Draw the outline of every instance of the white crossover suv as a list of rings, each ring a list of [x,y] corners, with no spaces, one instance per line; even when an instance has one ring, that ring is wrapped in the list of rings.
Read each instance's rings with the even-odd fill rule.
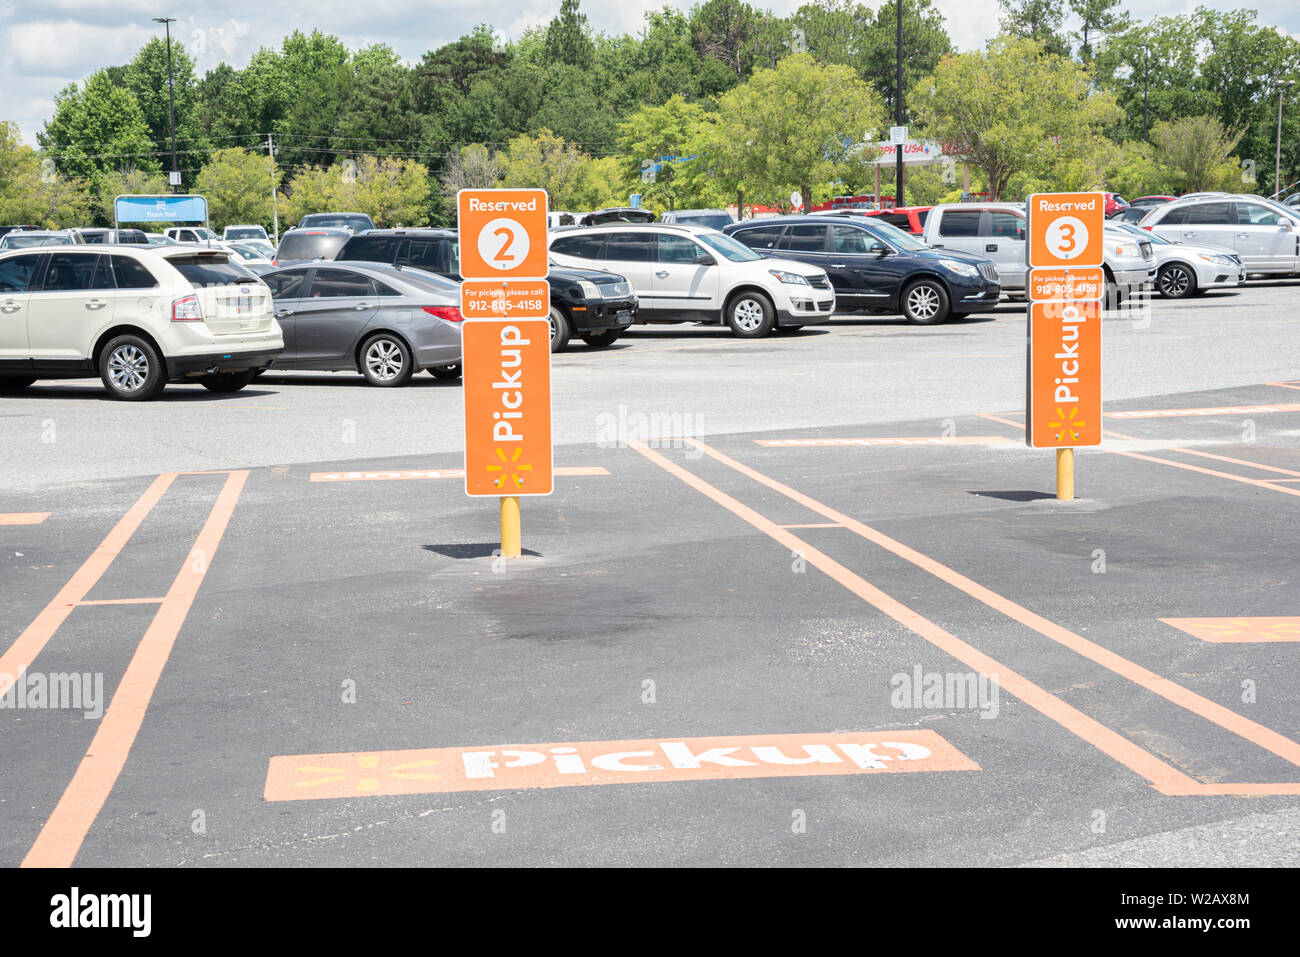
[[[246,385],[284,348],[281,330],[274,317],[270,289],[224,250],[190,246],[104,245],[90,244],[0,252],[0,391],[15,392],[40,379],[77,378],[98,374],[114,399],[146,400],[158,395],[169,381],[194,381],[217,393],[234,392]]]
[[[597,269],[625,276],[639,301],[638,322],[704,321],[725,323],[740,338],[764,337],[777,328],[798,328],[809,322],[829,319],[835,308],[835,295],[825,270],[809,264],[763,257],[736,239],[714,229],[687,225],[618,223],[605,226],[568,228],[553,232],[548,243],[552,262],[563,267]]]

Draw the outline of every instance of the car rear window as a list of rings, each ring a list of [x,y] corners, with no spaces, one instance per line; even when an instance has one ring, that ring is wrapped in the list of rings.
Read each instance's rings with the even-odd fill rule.
[[[607,260],[637,262],[648,262],[652,260],[654,241],[654,235],[650,233],[626,233],[621,232],[607,234],[603,258]]]
[[[721,230],[733,222],[730,216],[724,213],[711,213],[709,214],[678,214],[675,221],[679,224],[696,225]]]
[[[1228,225],[1234,223],[1232,204],[1224,202],[1215,202],[1195,205],[1189,208],[1186,223],[1190,225]]]
[[[303,227],[346,227],[358,232],[374,228],[373,224],[367,217],[360,215],[332,214],[312,214],[303,218],[302,223]]]
[[[404,237],[379,235],[381,236],[355,236],[347,240],[334,259],[338,261],[358,261],[395,263],[400,252],[401,245],[409,240]]]
[[[978,210],[949,210],[942,214],[939,231],[939,236],[952,237],[974,237],[979,235],[979,224],[982,213]]]
[[[558,254],[590,259],[602,259],[606,236],[602,234],[585,234],[564,236],[556,239],[551,245],[551,251]]]
[[[114,255],[110,256],[112,270],[115,277],[117,289],[133,289],[154,288],[159,285],[157,278],[141,263],[129,256]]]
[[[264,238],[265,234],[260,228],[234,228],[226,230],[226,238],[232,240],[260,238]]]
[[[878,218],[887,223],[896,227],[906,230],[910,229],[910,220],[906,213],[883,213]]]
[[[753,249],[772,249],[778,244],[786,227],[782,226],[759,226],[751,228],[738,230],[731,235]]]
[[[824,252],[828,227],[821,225],[800,225],[791,226],[780,246],[781,250],[812,252]]]
[[[169,257],[168,262],[173,266],[195,287],[218,286],[247,283],[256,280],[255,276],[240,266],[228,261],[224,255],[213,256]]]
[[[276,258],[280,260],[298,260],[333,259],[348,239],[346,236],[330,234],[314,234],[310,232],[286,236],[281,243]]]

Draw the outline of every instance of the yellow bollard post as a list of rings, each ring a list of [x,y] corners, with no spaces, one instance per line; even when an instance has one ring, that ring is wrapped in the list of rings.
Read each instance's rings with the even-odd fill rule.
[[[500,517],[501,551],[502,557],[511,558],[521,557],[521,532],[520,501],[518,496],[501,496],[500,501]]]
[[[1064,501],[1074,499],[1074,448],[1058,448],[1056,451],[1057,499]]]

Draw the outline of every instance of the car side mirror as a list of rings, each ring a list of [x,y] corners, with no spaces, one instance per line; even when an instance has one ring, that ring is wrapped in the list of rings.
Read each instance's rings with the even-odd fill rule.
[[[694,259],[693,264],[699,266],[711,266],[716,265],[716,259],[712,256],[706,253],[702,253]]]
[[[889,251],[889,247],[885,244],[880,242],[873,242],[869,248],[868,252],[880,256],[888,255]]]
[[[1293,221],[1284,219],[1281,222],[1282,229],[1287,232],[1293,232],[1295,229],[1295,224]]]

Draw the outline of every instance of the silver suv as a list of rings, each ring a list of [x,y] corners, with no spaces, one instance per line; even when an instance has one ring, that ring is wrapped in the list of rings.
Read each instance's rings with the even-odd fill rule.
[[[1288,208],[1257,196],[1222,193],[1188,196],[1154,208],[1140,223],[1141,227],[1172,241],[1215,245],[1234,250],[1241,259],[1248,274],[1293,275],[1300,273],[1300,210]]]

